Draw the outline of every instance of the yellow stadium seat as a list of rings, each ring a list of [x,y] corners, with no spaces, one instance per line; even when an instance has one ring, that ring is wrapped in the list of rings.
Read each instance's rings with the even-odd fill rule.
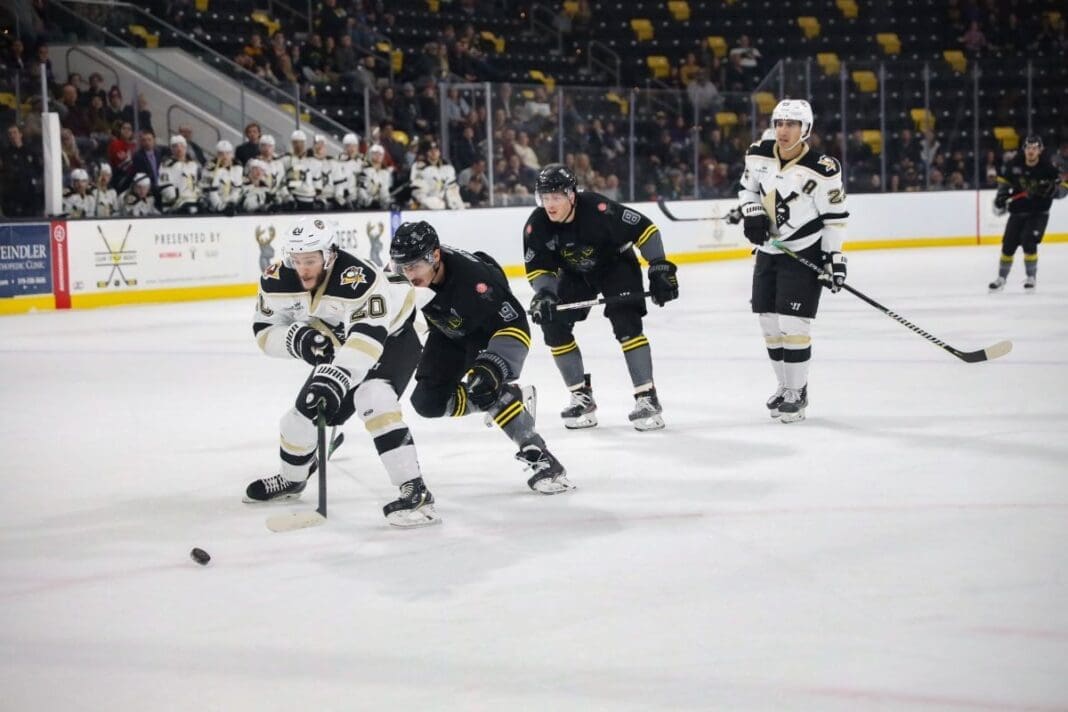
[[[250,15],[250,19],[263,26],[266,30],[269,38],[275,34],[281,26],[280,22],[269,17],[269,16],[264,10],[255,10]]]
[[[820,36],[820,24],[817,18],[813,16],[802,16],[797,18],[797,23],[801,28],[806,39],[811,39]]]
[[[758,111],[762,114],[771,114],[778,102],[775,96],[769,92],[759,92],[753,95],[753,100],[757,105]]]
[[[433,13],[436,13],[440,11],[440,0],[427,0],[428,10]]]
[[[9,92],[2,92],[0,95],[0,105],[15,109],[17,105],[17,101],[15,95]]]
[[[901,49],[901,44],[899,36],[896,33],[889,32],[885,33],[877,33],[876,40],[886,55],[896,55],[900,53]]]
[[[630,20],[630,25],[638,41],[645,41],[653,39],[654,35],[653,26],[649,19],[641,18],[635,18]]]
[[[391,69],[395,74],[399,73],[403,70],[405,55],[403,50],[399,49],[395,49],[390,52]]]
[[[209,0],[195,0],[195,9],[200,12],[206,12],[209,7]]]
[[[158,47],[159,41],[158,35],[150,34],[147,29],[143,25],[135,24],[128,25],[129,32],[134,35],[140,37],[144,41],[147,48],[154,48]]]
[[[549,91],[553,91],[555,87],[555,79],[546,75],[541,70],[530,70],[528,74],[531,78],[543,84]]]
[[[837,54],[833,52],[821,52],[817,54],[817,62],[822,69],[825,75],[833,76],[839,73],[841,65],[840,60]]]
[[[943,56],[948,64],[958,73],[964,73],[967,68],[967,60],[962,51],[958,50],[944,50]]]
[[[844,19],[853,19],[858,18],[859,10],[855,0],[836,0],[836,4]]]
[[[647,65],[654,78],[659,79],[670,77],[671,69],[669,62],[666,56],[660,55],[650,55],[646,57]]]
[[[878,130],[862,130],[862,140],[872,151],[874,155],[878,155],[882,153],[883,147],[882,133]]]
[[[278,106],[281,109],[291,116],[295,116],[296,112],[296,106],[290,103],[283,103]],[[310,123],[311,119],[310,113],[302,112],[300,118],[301,122],[306,123]]]
[[[579,4],[578,0],[565,0],[563,7],[564,13],[569,17],[573,18],[578,14],[579,8]]]
[[[492,31],[480,31],[480,37],[485,40],[492,43],[497,54],[503,54],[505,50],[505,42],[504,38],[496,36]]]
[[[706,40],[708,47],[712,50],[716,57],[721,59],[727,55],[728,47],[725,38],[721,36],[708,36]]]
[[[605,95],[605,99],[616,104],[619,108],[621,115],[627,116],[629,112],[629,100],[623,97],[614,92],[609,92]]]
[[[374,48],[379,52],[386,53],[391,52],[392,46],[390,42],[386,41],[380,41],[375,44]]]
[[[878,80],[874,72],[867,70],[854,70],[851,75],[854,82],[860,91],[866,93],[871,93],[877,91],[878,87]]]
[[[935,118],[929,111],[922,107],[920,108],[914,108],[910,110],[910,116],[917,131],[923,131],[926,129],[935,129]]]
[[[733,112],[717,112],[715,115],[716,124],[722,129],[726,131],[730,131],[740,123],[738,115]]]
[[[669,11],[677,22],[688,22],[691,16],[691,12],[689,4],[686,0],[669,0],[667,4]]]
[[[1010,126],[996,126],[993,130],[994,136],[1000,143],[1003,150],[1014,150],[1018,148],[1020,143],[1020,138],[1015,128]]]

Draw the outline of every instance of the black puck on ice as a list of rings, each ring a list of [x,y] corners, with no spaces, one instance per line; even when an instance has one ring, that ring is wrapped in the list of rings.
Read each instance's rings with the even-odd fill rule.
[[[207,565],[211,559],[210,555],[207,552],[200,548],[194,547],[190,552],[190,556],[192,560],[201,565]]]

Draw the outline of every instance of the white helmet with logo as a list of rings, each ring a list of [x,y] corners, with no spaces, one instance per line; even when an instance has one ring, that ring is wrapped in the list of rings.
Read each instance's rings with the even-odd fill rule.
[[[806,140],[811,133],[813,122],[813,113],[810,105],[806,100],[792,99],[784,99],[777,104],[772,113],[771,120],[772,127],[779,120],[800,122],[802,130],[800,141]]]
[[[336,225],[332,222],[317,218],[301,218],[285,233],[282,248],[283,263],[286,267],[293,268],[292,255],[305,253],[322,252],[324,260],[324,269],[328,269],[331,265],[337,251]]]

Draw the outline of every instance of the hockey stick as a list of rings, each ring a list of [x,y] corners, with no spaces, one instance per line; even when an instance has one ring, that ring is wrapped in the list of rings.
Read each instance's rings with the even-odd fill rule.
[[[327,487],[326,483],[327,461],[334,448],[327,450],[327,428],[324,407],[324,401],[320,400],[317,410],[316,422],[317,430],[317,461],[318,487],[318,508],[312,511],[294,512],[271,516],[266,521],[267,528],[274,532],[283,532],[322,525],[327,521]],[[343,434],[333,441],[339,446],[343,439]]]
[[[667,206],[663,197],[658,197],[657,202],[660,209],[669,220],[677,222],[703,221],[718,220],[725,220],[728,218],[721,216],[715,216],[695,217],[685,218],[674,215]]]
[[[874,300],[847,284],[843,284],[842,288],[860,299],[956,357],[968,363],[975,363],[994,359],[1008,354],[1012,349],[1012,342],[1008,340],[1000,341],[984,349],[969,352],[961,351],[951,346]],[[789,256],[820,275],[827,274],[825,270],[789,249],[785,244],[778,240],[772,239],[771,244]]]
[[[563,311],[581,309],[603,304],[608,305],[641,299],[651,296],[651,292],[646,291],[641,293],[615,295],[582,301],[560,304],[555,305],[555,311]]]

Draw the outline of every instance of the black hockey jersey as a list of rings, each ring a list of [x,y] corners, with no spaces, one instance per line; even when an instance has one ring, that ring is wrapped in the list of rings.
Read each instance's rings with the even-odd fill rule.
[[[997,177],[998,193],[1008,195],[1008,209],[1011,214],[1024,213],[1040,213],[1049,211],[1052,201],[1065,186],[1058,171],[1045,156],[1041,157],[1036,165],[1027,167],[1022,150],[1012,160],[1005,163]]]

